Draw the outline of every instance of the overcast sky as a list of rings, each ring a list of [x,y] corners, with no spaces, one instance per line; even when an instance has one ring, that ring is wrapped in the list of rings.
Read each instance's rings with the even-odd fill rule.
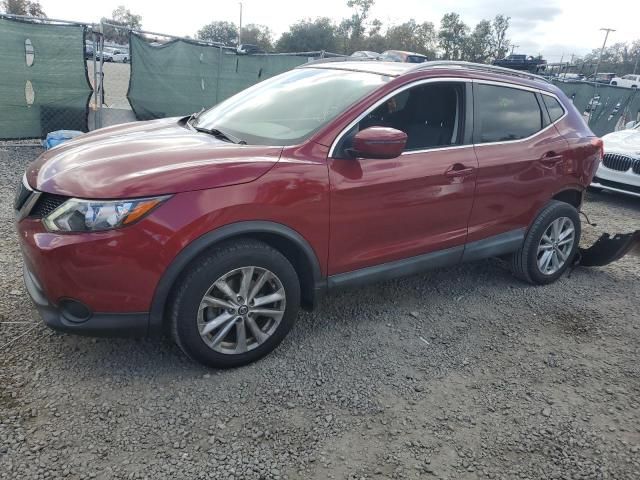
[[[483,18],[489,19],[500,13],[511,16],[509,36],[520,47],[515,51],[531,55],[541,53],[551,62],[558,61],[564,53],[566,61],[572,53],[583,54],[601,46],[605,34],[598,29],[605,27],[618,29],[609,36],[609,43],[640,38],[640,0],[465,0],[433,2],[425,0],[376,0],[371,18],[378,18],[386,24],[402,23],[412,18],[419,22],[431,20],[437,27],[443,14],[454,10],[470,27]],[[177,2],[158,0],[39,0],[48,17],[89,22],[96,22],[103,16],[109,16],[118,5],[123,3],[134,13],[142,15],[144,29],[179,36],[194,35],[203,24],[216,20],[238,22],[239,4],[235,0],[184,0]],[[268,25],[277,36],[287,30],[289,25],[303,18],[330,17],[336,21],[351,14],[344,0],[243,0],[243,24],[254,23]]]

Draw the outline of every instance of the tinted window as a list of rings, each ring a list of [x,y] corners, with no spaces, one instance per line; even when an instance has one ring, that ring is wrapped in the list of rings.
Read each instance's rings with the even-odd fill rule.
[[[483,143],[523,139],[542,129],[542,113],[534,93],[520,89],[482,84],[478,84],[473,87],[476,100],[475,116],[476,120],[475,125],[478,132],[478,143]]]
[[[407,62],[410,63],[422,63],[427,61],[427,58],[422,56],[418,56],[410,55],[407,58]]]
[[[372,126],[382,126],[404,131],[408,137],[405,150],[408,151],[456,145],[460,145],[462,138],[462,109],[464,94],[464,83],[432,83],[418,86],[405,90],[390,98],[368,114],[344,137],[344,141],[338,148],[343,150],[349,147],[351,139],[356,132]]]
[[[564,115],[564,110],[558,101],[553,97],[546,95],[542,95],[549,114],[552,123],[554,122]]]

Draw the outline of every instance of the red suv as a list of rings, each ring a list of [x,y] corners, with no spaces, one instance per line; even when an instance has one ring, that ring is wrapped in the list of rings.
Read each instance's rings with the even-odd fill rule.
[[[495,67],[449,62],[429,62],[417,65],[373,61],[310,64],[262,82],[197,115],[102,128],[51,149],[29,166],[15,200],[26,285],[47,326],[68,332],[96,335],[144,334],[165,328],[190,357],[209,366],[226,367],[246,364],[273,350],[290,330],[300,306],[311,308],[325,291],[416,273],[431,268],[496,256],[510,256],[516,276],[537,285],[555,281],[571,263],[580,239],[579,207],[601,157],[602,146],[563,92],[538,77]]]

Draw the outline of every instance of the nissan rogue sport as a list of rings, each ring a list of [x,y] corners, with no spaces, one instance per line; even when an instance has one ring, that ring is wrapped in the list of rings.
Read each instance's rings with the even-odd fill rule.
[[[275,348],[292,327],[300,306],[311,309],[324,292],[494,256],[509,257],[516,277],[533,284],[547,284],[562,276],[577,251],[581,230],[578,208],[602,156],[602,142],[594,136],[570,101],[558,88],[538,77],[495,67],[455,62],[397,63],[360,61],[309,64],[264,81],[199,114],[115,126],[94,131],[47,151],[28,167],[15,200],[26,286],[47,326],[67,332],[94,335],[141,335],[165,329],[190,357],[209,366],[232,367],[256,360]]]

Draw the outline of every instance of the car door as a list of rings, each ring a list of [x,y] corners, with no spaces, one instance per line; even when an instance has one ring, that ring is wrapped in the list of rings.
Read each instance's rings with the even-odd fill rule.
[[[469,83],[462,81],[423,81],[400,88],[371,107],[356,119],[343,135],[337,138],[328,160],[331,191],[329,274],[334,275],[434,252],[443,253],[433,257],[435,262],[454,263],[460,259],[466,238],[468,220],[473,202],[477,162],[471,140],[472,107]],[[352,158],[348,151],[350,139],[356,132],[370,126],[386,126],[405,131],[409,137],[403,155],[393,159]]]
[[[513,234],[516,243],[539,210],[549,201],[561,186],[567,166],[568,143],[551,123],[541,95],[532,88],[493,82],[474,81],[474,143],[479,165],[477,175],[476,195],[469,223],[469,243],[505,234]]]

